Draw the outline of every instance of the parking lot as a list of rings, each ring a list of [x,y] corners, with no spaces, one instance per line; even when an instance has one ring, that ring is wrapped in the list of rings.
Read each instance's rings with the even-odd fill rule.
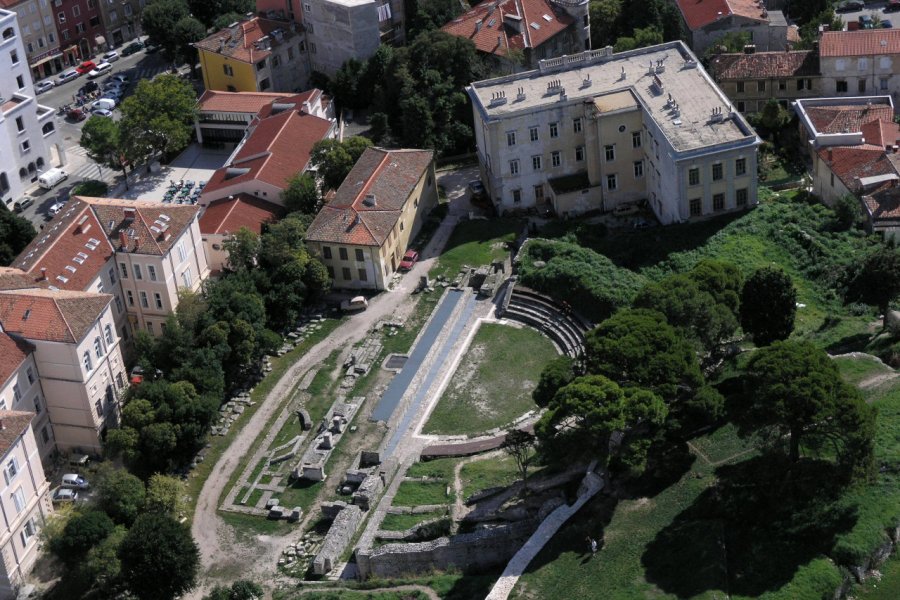
[[[887,20],[891,22],[892,28],[900,28],[900,12],[893,12],[892,9],[885,10],[888,4],[885,0],[878,2],[866,2],[864,9],[855,11],[843,12],[837,13],[845,25],[845,30],[848,23],[859,22],[859,17],[865,15],[875,18],[876,21],[883,21]]]

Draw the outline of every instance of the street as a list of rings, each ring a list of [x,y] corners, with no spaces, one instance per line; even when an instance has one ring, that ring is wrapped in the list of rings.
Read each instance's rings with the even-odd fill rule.
[[[869,1],[864,9],[859,11],[854,11],[842,13],[837,13],[845,25],[852,22],[858,22],[859,16],[864,15],[876,16],[882,21],[887,20],[891,22],[894,29],[900,27],[900,12],[884,12],[883,10],[887,3],[886,1],[873,2]]]

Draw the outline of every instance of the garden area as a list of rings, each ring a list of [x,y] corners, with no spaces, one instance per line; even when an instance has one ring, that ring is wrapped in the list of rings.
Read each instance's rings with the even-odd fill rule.
[[[480,220],[462,221],[456,226],[447,243],[437,265],[429,274],[432,278],[441,275],[452,279],[464,265],[476,267],[489,264],[495,260],[501,260],[509,254],[509,246],[523,230],[526,222],[516,219],[494,219],[490,220]]]
[[[476,434],[509,424],[535,407],[531,394],[537,383],[537,376],[548,362],[558,356],[558,352],[550,340],[534,329],[483,322],[478,329],[456,371],[422,431],[429,434]]]

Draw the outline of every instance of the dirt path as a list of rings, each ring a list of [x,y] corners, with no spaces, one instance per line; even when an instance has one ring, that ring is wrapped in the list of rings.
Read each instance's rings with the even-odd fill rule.
[[[463,487],[461,477],[461,469],[466,465],[470,463],[482,460],[490,460],[503,454],[499,451],[495,451],[488,453],[469,457],[457,463],[454,468],[454,473],[453,484],[455,495],[455,500],[452,518],[455,523],[459,523],[472,509],[465,505],[463,495]]]

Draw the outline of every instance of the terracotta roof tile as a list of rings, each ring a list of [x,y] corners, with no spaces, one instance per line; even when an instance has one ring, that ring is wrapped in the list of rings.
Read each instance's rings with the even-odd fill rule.
[[[863,199],[876,225],[880,221],[900,221],[900,188],[891,186],[885,189],[880,190],[873,194],[865,196]]]
[[[0,267],[0,290],[7,290],[24,289],[36,287],[34,278],[21,269],[12,267]]]
[[[10,449],[24,432],[29,428],[32,420],[35,415],[30,412],[5,410],[0,412],[0,440],[0,457],[4,457]]]
[[[197,49],[222,55],[234,60],[250,63],[255,63],[269,56],[272,52],[257,44],[262,37],[267,36],[271,44],[279,43],[278,39],[271,32],[281,29],[281,35],[285,38],[293,37],[292,25],[290,21],[274,20],[258,17],[254,17],[239,23],[233,28],[225,28],[194,44]]]
[[[20,367],[27,358],[31,349],[29,345],[23,341],[14,339],[4,332],[0,331],[0,388],[4,387],[10,378]]]
[[[859,105],[813,106],[806,107],[807,115],[819,134],[828,134],[861,131],[863,124],[877,120],[891,121],[893,117],[893,109],[887,104],[874,104],[868,105]]]
[[[77,197],[90,205],[111,245],[117,251],[121,250],[123,235],[127,238],[126,250],[130,253],[163,256],[168,253],[179,238],[190,226],[199,213],[201,207],[189,205],[176,205],[165,203],[99,198]]]
[[[884,175],[897,174],[896,170],[887,156],[883,147],[868,144],[853,146],[832,146],[819,148],[817,152],[820,157],[849,190],[855,193],[862,191],[862,187],[856,179]]]
[[[266,105],[274,101],[292,95],[283,93],[243,92],[233,92],[206,90],[198,100],[198,110],[203,111],[230,112],[240,112],[256,114]]]
[[[761,21],[768,21],[764,14],[764,9],[760,7],[755,0],[676,0],[686,23],[691,30],[696,30],[711,24],[721,18],[732,15],[736,15]]]
[[[258,234],[262,232],[262,225],[267,222],[276,220],[285,214],[285,210],[279,206],[257,198],[249,194],[240,194],[231,199],[222,199],[211,202],[205,209],[199,221],[200,230],[202,234],[223,234],[237,232],[240,228],[245,227]]]
[[[717,80],[774,78],[783,77],[801,77],[816,76],[820,74],[818,55],[813,50],[812,51],[760,52],[752,54],[737,53],[720,55],[711,62],[711,72]]]
[[[422,176],[433,162],[433,152],[424,150],[388,150],[377,148],[367,148],[330,201],[320,211],[307,230],[307,240],[357,245],[381,246],[397,222],[404,204]],[[366,199],[374,196],[374,203]]]
[[[833,31],[825,32],[821,35],[819,46],[821,57],[832,57],[900,54],[900,29],[894,29],[876,28],[878,29],[851,31]]]
[[[28,340],[37,340],[70,343],[78,343],[110,303],[112,299],[112,295],[59,290],[33,289],[0,292],[0,324],[4,331]]]

